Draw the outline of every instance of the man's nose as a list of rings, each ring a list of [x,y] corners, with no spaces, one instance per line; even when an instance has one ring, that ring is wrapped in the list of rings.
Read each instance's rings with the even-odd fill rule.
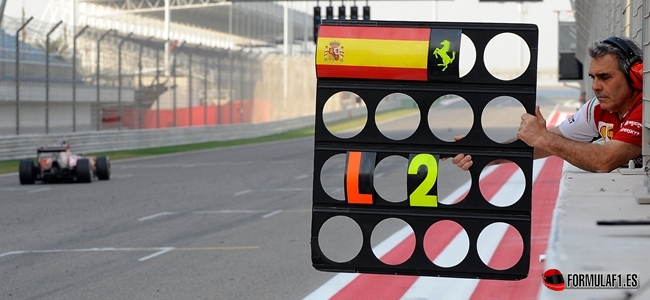
[[[592,84],[592,90],[597,91],[602,89],[602,84],[601,86],[600,80],[596,79],[595,79]]]

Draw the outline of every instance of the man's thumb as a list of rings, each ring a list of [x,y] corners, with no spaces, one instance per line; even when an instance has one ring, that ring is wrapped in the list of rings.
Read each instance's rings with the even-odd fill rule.
[[[537,105],[535,110],[535,114],[538,119],[539,120],[545,122],[546,122],[545,118],[543,117],[541,111],[540,112],[540,107],[541,106]]]

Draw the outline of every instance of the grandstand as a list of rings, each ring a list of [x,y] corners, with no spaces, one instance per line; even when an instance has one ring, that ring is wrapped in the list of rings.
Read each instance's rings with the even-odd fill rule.
[[[284,12],[282,6],[271,2],[236,2],[221,0],[197,0],[193,1],[171,1],[170,40],[182,40],[194,44],[201,44],[211,47],[230,48],[237,49],[249,47],[263,47],[274,48],[283,43],[284,29]],[[81,0],[78,7],[79,15],[77,26],[87,25],[99,29],[113,29],[123,32],[130,32],[145,37],[151,36],[164,40],[164,1],[138,0]],[[288,18],[290,24],[288,34],[292,44],[299,44],[303,46],[311,46],[313,27],[312,16],[290,8]],[[72,20],[69,14],[71,1],[55,0],[49,2],[46,14],[47,22],[54,23],[61,19],[71,24]]]
[[[22,67],[21,80],[26,81],[41,82],[45,81],[45,76],[44,67],[46,60],[46,53],[44,49],[38,48],[28,43],[20,41],[19,43],[20,53],[20,59]],[[15,49],[16,39],[16,35],[8,34],[5,30],[0,30],[0,80],[11,81],[15,81],[15,69],[16,53]],[[51,54],[49,59],[50,61],[50,71],[54,74],[67,73],[71,72],[72,65],[59,54]],[[63,78],[59,76],[53,76],[52,82],[70,82],[67,78]]]
[[[311,16],[289,9],[289,54],[301,62],[289,64],[283,57],[283,7],[269,2],[237,3],[218,0],[202,0],[201,5],[173,0],[168,44],[165,40],[163,1],[79,1],[77,27],[73,28],[69,1],[50,1],[44,17],[48,22],[35,21],[26,26],[27,38],[20,42],[20,98],[15,102],[15,33],[24,20],[6,19],[3,23],[5,33],[1,35],[0,72],[0,133],[12,127],[18,116],[22,132],[42,132],[44,118],[49,118],[49,125],[56,131],[95,130],[219,124],[242,122],[259,122],[313,113],[312,107],[289,108],[285,97],[306,98],[314,94],[313,88],[289,87],[288,82],[289,67],[309,67],[311,63],[294,55],[313,55]],[[50,40],[61,39],[66,46],[49,52],[49,86],[45,82],[45,51],[35,45],[43,45],[46,35],[58,20],[63,20],[62,29],[54,32]],[[72,70],[72,42],[77,34],[76,70]],[[284,81],[279,83],[277,76],[284,73]],[[276,64],[279,59],[284,60],[284,65]],[[46,89],[48,101],[45,107]]]

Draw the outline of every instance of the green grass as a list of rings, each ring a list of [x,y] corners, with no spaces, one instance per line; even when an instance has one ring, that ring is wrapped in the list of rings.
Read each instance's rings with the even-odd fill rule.
[[[7,161],[0,161],[0,174],[16,172],[18,171],[19,161],[20,160],[9,160]]]
[[[314,132],[314,128],[310,127],[272,135],[257,138],[241,139],[237,140],[208,142],[193,144],[170,146],[143,149],[114,151],[87,154],[97,156],[108,156],[112,160],[116,160],[166,154],[217,148],[250,144],[292,139],[313,136]],[[365,123],[365,117],[359,117],[342,121],[327,125],[329,129],[335,132],[349,129],[361,126]],[[417,108],[409,108],[380,113],[376,115],[377,122],[388,120],[417,112]],[[18,168],[20,160],[10,160],[6,161],[0,161],[0,174],[18,172]]]

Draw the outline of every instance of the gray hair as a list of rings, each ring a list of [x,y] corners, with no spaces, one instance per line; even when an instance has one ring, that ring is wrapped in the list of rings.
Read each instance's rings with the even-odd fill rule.
[[[609,54],[614,54],[617,58],[617,64],[619,69],[626,77],[631,85],[631,80],[628,75],[631,67],[635,62],[643,61],[643,52],[637,43],[627,38],[621,37],[617,37],[626,42],[634,53],[634,56],[630,58],[624,53],[623,49],[604,41],[597,41],[587,50],[591,58],[599,58]]]

